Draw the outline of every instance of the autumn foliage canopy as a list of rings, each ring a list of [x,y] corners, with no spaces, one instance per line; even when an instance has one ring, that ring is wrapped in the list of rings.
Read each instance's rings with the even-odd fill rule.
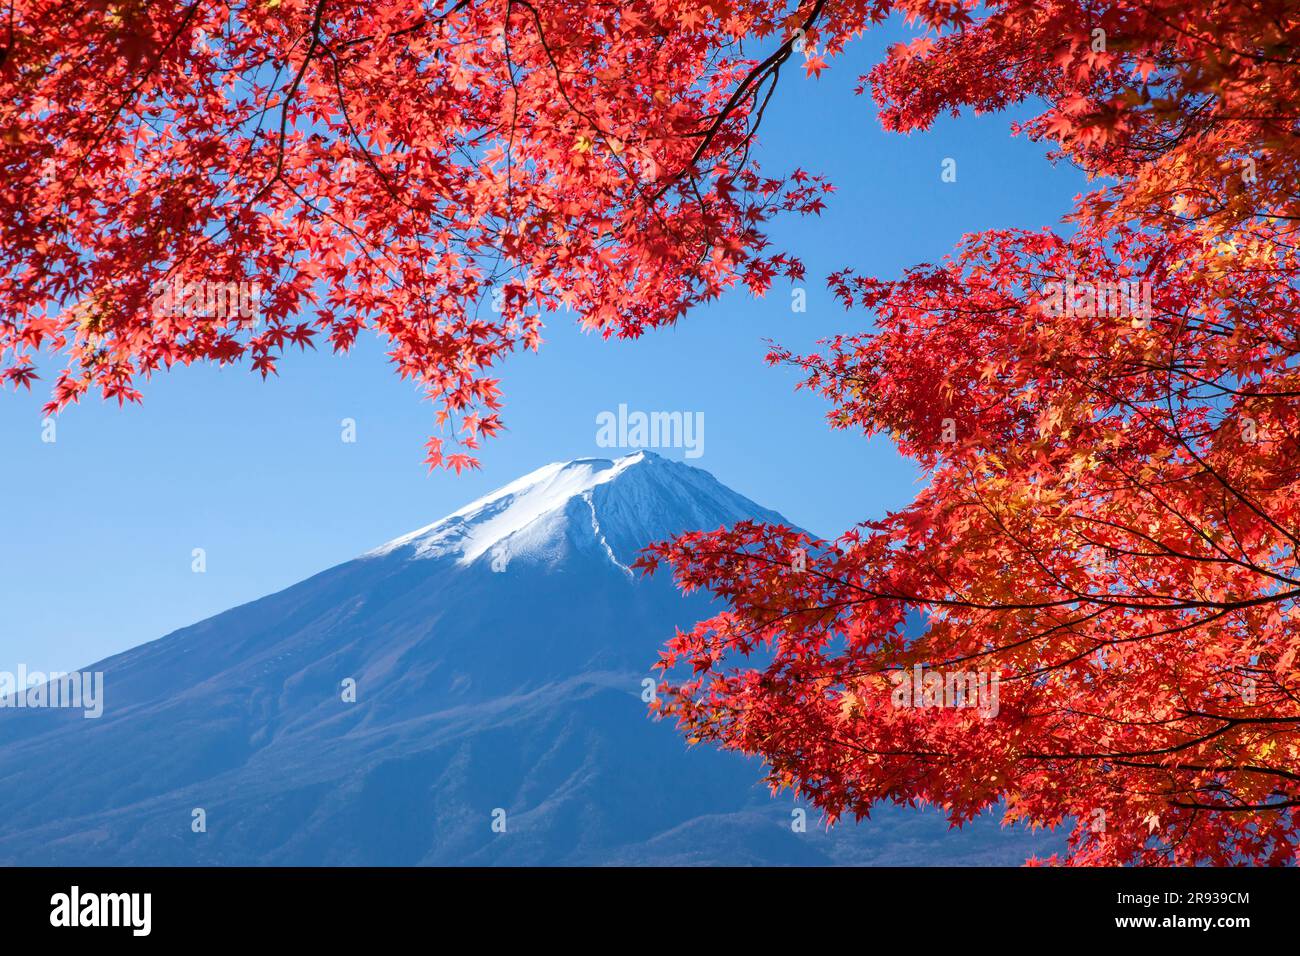
[[[890,131],[924,130],[941,114],[1037,103],[1041,113],[1018,129],[1089,172],[1095,185],[1057,231],[994,231],[967,236],[948,260],[884,279],[845,268],[829,284],[869,331],[828,341],[817,354],[770,353],[828,401],[831,427],[886,434],[927,469],[927,485],[910,507],[822,541],[791,528],[744,524],[656,545],[641,563],[725,599],[726,611],[673,638],[663,656],[663,706],[691,738],[762,756],[773,787],[792,787],[832,818],[866,815],[879,801],[937,804],[958,824],[997,806],[1011,822],[1072,827],[1066,863],[1295,863],[1300,796],[1300,611],[1300,301],[1295,262],[1300,206],[1300,11],[1284,0],[1245,3],[883,0],[669,2],[259,0],[250,4],[13,0],[0,66],[0,376],[27,387],[41,352],[63,355],[52,410],[91,392],[135,401],[139,378],[179,363],[244,360],[267,374],[287,348],[323,341],[344,350],[367,328],[389,339],[393,362],[433,397],[461,450],[431,440],[429,461],[459,468],[501,422],[492,365],[512,349],[537,346],[543,317],[567,307],[602,335],[635,336],[738,284],[760,294],[777,278],[802,280],[803,265],[765,235],[772,215],[819,212],[831,188],[811,171],[758,171],[749,147],[782,70],[818,73],[858,34],[896,13],[918,30],[860,82]],[[260,282],[259,320],[157,309],[158,290],[180,279]],[[901,676],[972,672],[1000,689],[996,709],[898,703]]]
[[[739,282],[762,292],[776,276],[802,276],[797,260],[769,248],[762,226],[776,211],[816,212],[829,186],[804,172],[765,177],[746,156],[752,129],[795,42],[787,38],[815,20],[814,13],[765,0],[742,7],[639,0],[573,3],[544,0],[449,0],[444,6],[413,0],[91,1],[11,0],[7,26],[0,24],[0,378],[19,385],[31,384],[42,347],[67,357],[53,388],[52,412],[94,390],[120,402],[139,400],[140,377],[180,363],[246,361],[267,375],[285,350],[324,341],[346,351],[364,328],[387,338],[398,370],[428,391],[459,451],[431,440],[429,462],[463,468],[481,439],[500,429],[498,387],[489,370],[505,353],[539,343],[542,315],[568,307],[593,331],[627,337],[676,320],[692,306]],[[207,303],[204,286],[259,288],[256,323],[240,310],[159,306],[168,299]],[[778,36],[775,53],[757,63],[741,49],[741,38]],[[860,22],[875,10],[855,3],[851,17]]]
[[[806,385],[828,398],[832,427],[887,434],[928,470],[928,485],[909,508],[824,542],[784,528],[746,525],[658,546],[646,565],[670,564],[680,583],[725,597],[729,610],[674,638],[664,655],[673,711],[691,736],[763,756],[774,787],[792,786],[831,815],[866,815],[876,801],[937,804],[957,823],[1000,804],[1008,821],[1071,826],[1068,863],[1295,863],[1300,796],[1300,553],[1300,303],[1296,280],[1300,11],[1286,2],[1212,5],[998,2],[964,20],[948,4],[914,6],[927,34],[890,54],[866,79],[887,128],[922,129],[944,110],[989,109],[1040,96],[1046,108],[1023,129],[1099,178],[1062,232],[994,231],[966,237],[951,259],[889,281],[842,272],[829,281],[845,303],[871,311],[875,328],[803,356],[775,347],[770,359],[800,368]],[[997,708],[954,707],[951,699],[898,695],[901,677],[974,673],[999,688]]]

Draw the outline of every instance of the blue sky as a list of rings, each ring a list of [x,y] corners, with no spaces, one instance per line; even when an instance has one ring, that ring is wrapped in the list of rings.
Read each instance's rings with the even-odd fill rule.
[[[461,475],[425,471],[422,444],[434,430],[433,407],[395,376],[378,342],[364,338],[349,357],[320,352],[287,356],[278,377],[264,382],[245,368],[190,367],[144,384],[145,403],[122,410],[94,398],[60,416],[56,443],[41,442],[41,407],[56,368],[47,363],[31,394],[0,392],[0,448],[9,490],[0,560],[4,615],[0,638],[0,670],[77,668],[295,582],[437,518],[545,462],[623,452],[596,446],[596,415],[626,402],[630,409],[704,412],[704,456],[690,461],[739,491],[823,535],[905,504],[916,491],[917,472],[884,441],[828,430],[819,398],[794,391],[795,373],[764,365],[765,338],[805,351],[820,337],[869,327],[870,315],[846,312],[825,292],[824,275],[847,266],[884,277],[949,253],[961,234],[986,228],[1054,225],[1085,184],[1076,169],[1048,164],[1043,146],[1010,136],[1008,115],[943,119],[932,132],[905,137],[881,132],[870,100],[851,91],[891,34],[863,39],[817,81],[788,70],[765,121],[757,156],[769,172],[799,166],[828,175],[838,188],[820,219],[783,219],[772,229],[776,245],[801,255],[808,267],[807,312],[791,313],[789,288],[778,284],[765,300],[737,290],[678,324],[634,342],[608,342],[580,333],[567,316],[552,320],[541,352],[516,355],[502,367],[507,432],[481,450],[482,471]],[[957,161],[957,182],[941,182],[941,163],[949,156]],[[357,442],[341,442],[341,419],[356,420]],[[191,572],[192,550],[206,550],[207,572]]]

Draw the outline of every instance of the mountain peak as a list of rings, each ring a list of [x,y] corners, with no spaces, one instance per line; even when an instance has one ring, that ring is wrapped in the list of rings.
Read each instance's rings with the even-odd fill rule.
[[[781,517],[720,484],[709,472],[644,451],[616,458],[584,458],[551,463],[526,474],[433,523],[392,540],[362,556],[372,558],[399,554],[408,559],[451,557],[466,566],[489,554],[498,561],[525,554],[552,553],[557,541],[577,535],[596,539],[612,563],[627,570],[619,552],[628,557],[650,542],[683,531],[726,524],[745,518],[784,522]]]

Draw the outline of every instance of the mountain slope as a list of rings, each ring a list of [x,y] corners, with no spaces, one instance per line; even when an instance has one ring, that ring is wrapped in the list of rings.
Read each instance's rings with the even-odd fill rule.
[[[792,832],[790,798],[772,799],[758,783],[758,766],[737,756],[686,746],[670,725],[647,720],[641,683],[666,636],[710,612],[703,596],[682,597],[663,576],[644,580],[627,569],[640,546],[680,531],[748,519],[782,520],[699,470],[639,453],[613,461],[583,460],[546,466],[446,518],[288,588],[87,668],[105,671],[105,716],[86,721],[78,711],[0,710],[0,861],[31,864],[489,864],[941,862],[1017,863],[1043,842],[985,821],[952,835],[938,814],[886,809],[876,820],[823,833],[811,811],[806,833]],[[206,833],[191,829],[196,808],[206,814]],[[355,681],[356,702],[344,700],[344,681]],[[493,831],[495,811],[504,811],[505,832]]]

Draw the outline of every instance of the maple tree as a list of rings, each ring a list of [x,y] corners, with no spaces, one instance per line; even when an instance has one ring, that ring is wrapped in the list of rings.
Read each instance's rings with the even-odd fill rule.
[[[836,337],[810,356],[773,346],[770,361],[801,370],[801,384],[828,398],[832,427],[887,434],[926,470],[927,485],[909,507],[825,541],[793,529],[749,522],[656,545],[640,563],[648,572],[666,564],[686,590],[705,588],[726,601],[725,611],[672,638],[663,654],[663,713],[674,714],[690,738],[762,756],[773,788],[791,787],[834,818],[867,815],[878,801],[934,803],[957,824],[1000,805],[1006,820],[1051,827],[1073,820],[1064,862],[1075,864],[1296,863],[1300,795],[1300,609],[1300,361],[1296,253],[1300,11],[1287,2],[1212,3],[1196,11],[1175,3],[994,2],[976,9],[964,4],[899,2],[923,31],[864,76],[888,129],[925,129],[942,111],[989,110],[1040,97],[1042,114],[1019,128],[1101,180],[1077,205],[1065,232],[1001,230],[967,236],[949,259],[888,280],[839,272],[829,281],[844,303],[872,310],[875,326],[861,335]],[[901,679],[977,672],[999,688],[996,708],[978,710],[942,697],[898,697]]]
[[[0,377],[30,387],[41,350],[65,354],[48,409],[56,412],[92,389],[120,402],[140,400],[139,379],[179,363],[246,361],[266,376],[286,349],[323,340],[346,351],[365,328],[387,339],[400,374],[417,382],[439,406],[438,421],[463,451],[429,440],[429,465],[473,466],[472,450],[501,427],[499,387],[490,369],[512,349],[538,347],[543,317],[565,307],[602,335],[632,336],[668,322],[738,282],[760,292],[777,276],[801,277],[799,260],[769,248],[764,225],[776,212],[816,213],[830,186],[805,172],[765,176],[747,156],[753,130],[792,51],[833,7],[840,34],[826,42],[828,53],[885,11],[885,0],[715,2],[506,0],[191,0],[187,2],[11,0],[0,36],[0,159],[6,185],[0,203]],[[168,289],[177,289],[191,304],[216,301],[203,284],[258,289],[257,320],[220,308],[158,308]]]

